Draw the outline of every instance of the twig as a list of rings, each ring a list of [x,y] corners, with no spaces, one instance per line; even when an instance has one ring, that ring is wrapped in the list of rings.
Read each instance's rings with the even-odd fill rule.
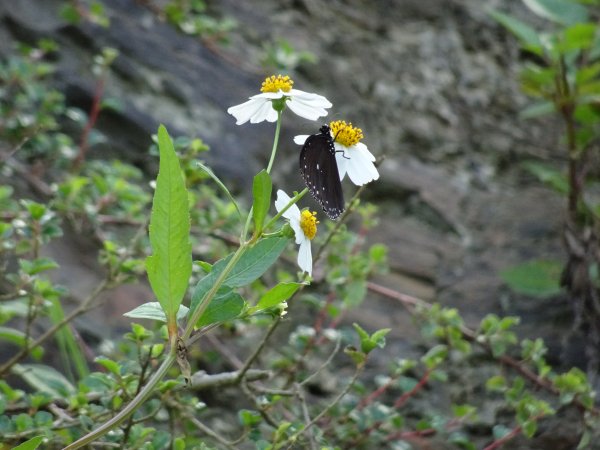
[[[238,373],[238,380],[241,380],[262,351],[266,343],[277,327],[281,321],[281,317],[277,315],[277,318],[273,322],[265,335],[259,344],[254,352],[246,361],[243,366]]]
[[[301,382],[298,385],[303,386],[309,382],[326,367],[330,364],[335,356],[338,352],[341,346],[341,338],[337,338],[334,350],[331,353],[327,360],[313,373]]]
[[[287,445],[291,445],[295,444],[297,439],[314,425],[342,400],[343,397],[347,394],[358,378],[358,377],[362,371],[362,365],[357,367],[351,379],[345,387],[335,398],[331,403],[327,406],[302,429],[298,431],[284,441],[274,446],[274,450],[278,450]]]
[[[520,425],[515,426],[510,432],[501,438],[493,442],[489,445],[482,450],[494,450],[499,448],[522,432],[522,426]],[[528,419],[530,420],[537,421],[543,417],[544,417],[544,414],[540,414]]]
[[[86,312],[90,308],[90,304],[109,286],[109,279],[105,279],[100,282],[82,303],[75,309],[37,338],[29,345],[24,347],[0,367],[0,376],[3,376],[12,366],[20,361],[29,354],[29,350],[39,346],[61,329],[65,325],[80,315]]]
[[[182,405],[177,402],[173,399],[167,398],[166,403],[171,407],[180,411],[183,417],[184,417],[191,422],[202,432],[208,436],[212,438],[228,449],[235,450],[236,448],[233,443],[223,437],[198,420],[194,415],[185,410],[180,409]]]
[[[300,384],[296,384],[296,395],[300,401],[305,423],[305,429],[308,428],[311,421],[305,396],[302,388]],[[311,450],[316,450],[316,445],[312,431],[308,434],[309,444]]]
[[[401,408],[406,402],[426,385],[429,379],[431,372],[429,368],[424,374],[419,381],[411,390],[406,392],[399,397],[394,404],[394,408]]]
[[[89,117],[82,132],[78,154],[73,162],[73,169],[78,170],[85,159],[89,145],[89,135],[97,120],[101,107],[100,107],[105,85],[107,67],[105,66],[97,82]]]
[[[521,362],[507,355],[503,355],[496,359],[513,368],[523,376],[534,384],[555,395],[559,395],[559,390],[548,380],[537,375],[528,368]],[[429,309],[433,306],[425,301],[399,292],[372,282],[368,282],[367,287],[369,290],[398,301],[412,312],[415,307]],[[477,341],[477,334],[474,330],[462,325],[461,330],[463,337],[470,342],[477,344],[493,356],[493,353],[490,346],[484,342]],[[595,415],[600,415],[600,408],[587,406],[575,397],[572,402],[579,408]]]
[[[41,345],[59,331],[62,327],[70,322],[75,318],[83,314],[93,307],[93,302],[102,292],[110,287],[112,282],[112,275],[109,273],[92,291],[80,304],[80,305],[68,314],[60,321],[55,324],[31,343],[17,352],[13,357],[0,366],[0,377],[2,377],[12,366],[20,361],[29,354],[29,350]],[[138,231],[131,241],[130,247],[133,248],[146,230],[144,225]],[[126,252],[121,258],[123,260],[128,256]]]
[[[190,387],[191,389],[198,390],[236,385],[240,382],[240,371],[217,373],[219,374],[208,374],[202,370],[193,374],[191,378]],[[255,381],[267,379],[272,376],[271,371],[250,369],[245,372],[244,376],[247,381]]]

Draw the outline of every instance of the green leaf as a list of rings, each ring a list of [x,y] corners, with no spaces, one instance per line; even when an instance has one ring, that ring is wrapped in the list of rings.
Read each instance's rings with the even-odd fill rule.
[[[69,375],[70,379],[74,380],[73,365],[80,380],[89,374],[89,368],[85,357],[79,344],[73,333],[72,327],[68,325],[60,328],[55,336],[60,352],[61,359],[63,363],[64,372]],[[48,310],[48,314],[53,324],[61,323],[65,317],[60,298],[49,298],[50,304]]]
[[[51,367],[39,364],[17,364],[12,368],[12,372],[24,379],[32,388],[39,392],[44,392],[55,397],[64,397],[75,393],[76,389],[63,375]]]
[[[426,365],[428,369],[432,369],[441,364],[447,358],[448,354],[448,347],[442,344],[438,344],[430,349],[426,354],[421,357],[421,361]]]
[[[120,367],[118,363],[105,357],[100,356],[93,359],[95,360],[93,361],[102,366],[110,372],[114,374],[115,375],[120,376],[121,372]]]
[[[69,23],[74,24],[78,24],[81,20],[81,16],[75,6],[68,4],[62,6],[60,13],[60,17]]]
[[[225,284],[231,287],[239,287],[244,286],[254,281],[264,274],[268,269],[280,256],[289,241],[287,238],[279,237],[270,237],[262,240],[245,252],[224,281]],[[222,260],[214,265],[213,271],[222,271],[227,264]]]
[[[371,336],[361,327],[357,323],[353,323],[353,326],[359,336],[361,344],[361,350],[364,354],[368,354],[376,347],[384,348],[385,344],[385,335],[387,335],[391,329],[381,329],[374,332]]]
[[[495,375],[488,379],[486,383],[486,389],[492,391],[504,391],[506,388],[506,382],[505,378],[501,375]]]
[[[250,427],[258,425],[262,422],[262,416],[258,412],[251,410],[240,410],[238,413],[238,418],[241,424],[246,427]]]
[[[529,161],[522,164],[523,168],[531,173],[542,182],[552,188],[559,193],[564,194],[568,193],[569,187],[567,177],[561,172],[545,164]]]
[[[242,215],[237,204],[235,200],[227,188],[222,182],[214,173],[210,168],[199,162],[197,162],[198,166],[208,174],[219,187],[226,195],[233,204],[236,210],[241,221],[243,220]]]
[[[583,22],[587,22],[589,18],[587,10],[584,6],[576,2],[568,0],[523,0],[524,4],[533,12],[537,15],[541,17],[563,25],[571,25]]]
[[[524,435],[529,438],[532,438],[535,433],[537,430],[537,421],[535,420],[527,420],[520,426],[522,426],[522,430]]]
[[[590,447],[591,440],[592,436],[592,432],[588,429],[586,429],[582,435],[579,442],[577,447],[576,450],[580,450],[589,449]]]
[[[42,436],[37,436],[30,439],[15,447],[13,447],[13,450],[34,450],[38,448],[38,447],[42,442],[44,438],[43,434]]]
[[[370,337],[368,333],[358,324],[357,323],[353,323],[353,326],[355,330],[359,336],[359,338],[361,341],[368,340]]]
[[[371,339],[381,348],[383,348],[385,344],[385,336],[392,330],[389,328],[383,328],[385,329],[380,329],[376,331],[371,335]]]
[[[212,324],[234,319],[240,314],[245,304],[245,302],[241,296],[226,286],[220,289],[210,303],[198,321],[196,325],[198,327],[206,326]]]
[[[38,258],[33,260],[27,260],[19,259],[19,265],[21,270],[29,275],[35,275],[41,272],[48,270],[59,268],[59,265],[53,260],[49,258]]]
[[[501,424],[500,424],[493,426],[493,433],[494,439],[499,440],[505,437],[511,433],[512,431],[511,429]]]
[[[261,240],[254,246],[249,249],[242,255],[237,263],[226,278],[223,284],[232,288],[244,286],[254,281],[264,274],[269,267],[275,262],[286,246],[288,242],[288,238],[276,237],[272,237]],[[190,309],[194,311],[203,300],[206,295],[228,263],[233,253],[213,264],[212,271],[198,282],[193,291]]]
[[[564,30],[564,40],[559,45],[560,52],[566,52],[576,50],[587,50],[592,46],[596,33],[597,25],[590,23],[577,23]]]
[[[0,339],[17,345],[20,347],[24,347],[26,342],[26,337],[24,332],[11,328],[0,326]],[[43,352],[42,348],[38,346],[30,350],[31,354],[37,359],[41,358]],[[31,337],[29,340],[31,344]]]
[[[519,113],[519,117],[523,119],[529,119],[541,117],[550,114],[554,113],[556,111],[554,103],[550,101],[544,100],[530,105],[524,109]]]
[[[288,299],[298,290],[302,283],[288,282],[290,283],[280,283],[271,289],[262,296],[255,307],[251,309],[251,312],[259,311],[273,307]]]
[[[154,320],[162,322],[166,322],[166,315],[158,302],[149,302],[141,305],[128,312],[122,314],[127,317]],[[180,305],[177,314],[177,320],[181,320],[187,316],[189,308],[184,305]]]
[[[543,260],[534,260],[506,269],[499,274],[502,280],[508,284],[515,292],[540,298],[546,298],[557,294],[561,291],[560,282],[560,276],[562,269],[562,265],[559,261]]]
[[[262,230],[263,224],[270,207],[272,188],[272,183],[269,175],[264,169],[254,177],[253,184],[253,195],[254,199],[252,212],[255,226],[255,235],[259,235]]]
[[[518,20],[513,17],[497,11],[490,11],[490,15],[498,22],[506,28],[521,41],[522,44],[525,48],[533,53],[541,55],[542,53],[542,45],[537,32],[528,25]]]
[[[182,171],[171,140],[165,127],[161,125],[158,131],[158,143],[160,154],[159,174],[157,178],[149,229],[150,240],[153,252],[146,260],[146,268],[152,289],[163,309],[169,324],[171,316],[175,322],[177,312],[187,288],[192,269],[191,244],[189,240],[190,228],[190,218],[188,200],[188,196]]]

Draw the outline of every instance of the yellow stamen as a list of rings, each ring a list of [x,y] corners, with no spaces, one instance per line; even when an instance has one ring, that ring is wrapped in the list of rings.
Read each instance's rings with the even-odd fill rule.
[[[301,214],[300,222],[300,226],[304,234],[308,239],[312,240],[315,236],[317,232],[317,225],[319,222],[316,218],[316,212],[311,212],[307,210],[303,210]]]
[[[347,123],[344,121],[334,121],[330,123],[330,127],[332,134],[335,138],[337,142],[344,146],[349,147],[353,146],[360,142],[363,137],[362,129],[353,126],[352,123]]]
[[[276,76],[272,75],[264,80],[261,87],[261,92],[277,92],[280,90],[284,92],[289,92],[292,88],[294,82],[287,76],[278,75]]]

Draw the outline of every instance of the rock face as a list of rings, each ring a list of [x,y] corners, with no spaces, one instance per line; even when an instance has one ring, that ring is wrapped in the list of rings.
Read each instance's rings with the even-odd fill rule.
[[[181,34],[159,20],[143,1],[103,0],[112,23],[108,29],[86,23],[76,26],[63,23],[56,14],[63,2],[59,0],[0,2],[0,54],[9,54],[16,39],[31,43],[42,37],[53,37],[60,45],[55,83],[66,93],[69,103],[87,110],[94,96],[95,80],[90,70],[93,56],[107,45],[120,51],[106,86],[106,96],[121,100],[122,111],[102,113],[97,127],[108,139],[92,149],[93,156],[113,155],[145,166],[149,137],[162,122],[175,134],[199,136],[211,146],[211,163],[219,174],[235,182],[241,193],[247,193],[250,179],[268,158],[273,128],[270,124],[236,126],[225,110],[254,94],[267,71],[258,64],[263,43],[284,37],[297,49],[315,53],[318,63],[301,65],[294,76],[298,88],[326,95],[335,105],[328,118],[348,120],[365,130],[365,142],[376,156],[385,156],[380,180],[367,188],[366,197],[381,205],[381,223],[369,239],[389,245],[392,272],[379,282],[407,293],[460,308],[467,322],[474,325],[486,312],[523,315],[522,333],[546,338],[556,349],[570,328],[570,307],[561,299],[542,305],[517,297],[504,288],[497,274],[501,269],[534,257],[562,258],[560,236],[563,201],[520,170],[520,163],[531,158],[560,162],[560,127],[522,121],[517,114],[527,103],[517,86],[518,58],[515,42],[484,12],[487,7],[512,8],[512,13],[526,17],[515,1],[506,6],[495,0],[433,0],[321,2],[314,0],[268,0],[249,2],[226,0],[213,4],[217,14],[234,18],[239,25],[229,36],[230,46],[220,47]],[[275,180],[281,187],[296,188],[301,184],[296,169],[298,150],[291,140],[292,135],[316,132],[319,125],[286,115]],[[360,315],[366,327],[392,326],[395,339],[404,340],[405,313],[395,305],[374,296],[369,300],[381,314]]]

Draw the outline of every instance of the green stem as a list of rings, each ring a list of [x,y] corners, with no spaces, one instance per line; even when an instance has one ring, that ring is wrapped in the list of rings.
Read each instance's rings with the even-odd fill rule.
[[[66,447],[64,450],[71,450],[79,448],[99,438],[124,421],[152,395],[156,386],[163,378],[176,359],[176,350],[175,341],[173,338],[168,355],[161,365],[148,382],[124,409],[111,419],[95,430]],[[198,320],[202,315],[233,268],[245,251],[256,239],[246,242],[246,238],[252,216],[252,209],[248,216],[242,235],[241,244],[204,298],[200,305],[189,319],[181,337],[185,342],[190,337]],[[277,149],[281,127],[281,111],[278,111],[278,116],[273,146],[267,172],[271,172]],[[283,212],[300,199],[306,193],[307,189],[292,199],[285,209],[269,222],[269,225],[279,218]]]
[[[270,220],[263,228],[265,230],[269,229],[289,208],[300,200],[308,192],[308,188],[306,188],[297,194],[292,198],[291,198],[289,203]]]
[[[63,450],[74,450],[90,443],[107,433],[113,428],[119,425],[126,419],[153,394],[155,387],[164,376],[172,365],[176,358],[175,352],[173,348],[161,365],[134,399],[122,410],[118,414],[95,430],[64,448]]]
[[[185,329],[182,335],[184,341],[188,339],[194,329],[195,325],[204,312],[230,272],[241,257],[248,246],[248,243],[240,243],[240,246],[231,258],[224,269],[221,273],[196,310],[194,310],[193,314],[188,321]]]
[[[271,155],[266,171],[270,174],[274,161],[277,150],[281,126],[281,122],[282,112],[278,110],[277,115],[278,113],[274,140]]]

